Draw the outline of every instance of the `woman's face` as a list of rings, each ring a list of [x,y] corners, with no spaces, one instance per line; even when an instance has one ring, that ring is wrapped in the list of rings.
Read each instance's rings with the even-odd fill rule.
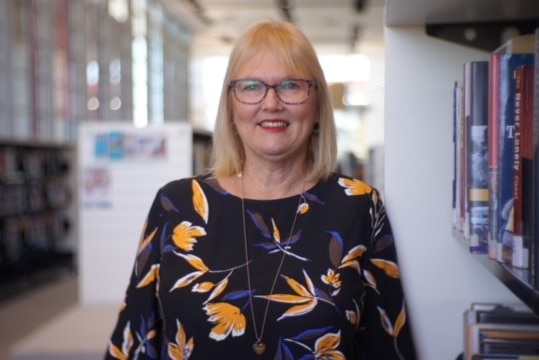
[[[231,92],[232,113],[233,121],[243,142],[247,161],[267,160],[276,162],[283,161],[305,161],[309,138],[312,134],[317,115],[317,99],[316,88],[312,86],[307,100],[300,104],[289,105],[280,101],[274,88],[269,88],[264,99],[260,103],[252,105],[241,103]],[[247,62],[234,79],[256,79],[270,85],[277,84],[287,79],[300,79],[313,80],[304,74],[292,72],[268,50],[259,54]]]

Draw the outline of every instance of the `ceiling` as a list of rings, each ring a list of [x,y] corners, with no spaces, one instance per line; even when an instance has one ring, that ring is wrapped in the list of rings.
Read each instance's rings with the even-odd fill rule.
[[[193,47],[195,53],[206,55],[213,54],[227,53],[239,34],[250,25],[256,22],[271,19],[291,21],[299,26],[311,40],[320,53],[344,54],[358,52],[376,54],[383,54],[383,25],[385,0],[161,0],[169,9],[188,23],[195,33]]]
[[[505,22],[513,20],[533,20],[537,21],[539,17],[539,1],[535,0],[387,0],[387,10],[386,25],[391,26],[414,25],[421,25],[427,23],[463,23],[470,22],[474,23],[496,21],[502,20]]]

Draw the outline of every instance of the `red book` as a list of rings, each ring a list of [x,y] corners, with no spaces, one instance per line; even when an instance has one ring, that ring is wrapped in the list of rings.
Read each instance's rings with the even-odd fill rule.
[[[529,255],[530,243],[532,240],[531,223],[531,192],[533,188],[533,168],[534,146],[533,132],[534,70],[534,66],[519,66],[515,71],[515,135],[514,192],[514,226],[512,260],[512,265],[519,268],[528,268],[529,264]]]
[[[512,192],[512,175],[507,186],[508,176],[501,175],[508,170],[502,168],[502,159],[507,158],[508,151],[501,152],[503,143],[502,139],[506,138],[501,130],[500,125],[504,124],[502,109],[504,108],[503,103],[507,101],[507,96],[504,102],[500,100],[500,93],[502,85],[507,83],[507,75],[501,76],[501,68],[502,58],[508,59],[507,54],[518,54],[533,53],[535,35],[521,35],[511,39],[490,54],[489,59],[489,108],[488,112],[489,184],[489,221],[488,244],[488,257],[502,261],[502,239],[504,232],[504,227],[507,223],[507,219],[504,215],[504,206],[507,202],[508,191]],[[510,155],[512,158],[514,145],[510,145]],[[502,188],[506,189],[502,199]],[[510,75],[512,80],[512,72]]]

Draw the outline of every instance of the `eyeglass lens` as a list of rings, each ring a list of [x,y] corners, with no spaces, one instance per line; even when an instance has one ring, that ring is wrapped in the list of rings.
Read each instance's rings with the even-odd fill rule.
[[[257,104],[262,102],[271,87],[275,90],[280,101],[286,104],[300,104],[306,101],[309,95],[311,87],[313,83],[309,80],[299,79],[290,79],[284,80],[277,84],[270,85],[260,80],[252,79],[243,79],[233,81],[231,84],[235,96],[237,100],[245,104]]]

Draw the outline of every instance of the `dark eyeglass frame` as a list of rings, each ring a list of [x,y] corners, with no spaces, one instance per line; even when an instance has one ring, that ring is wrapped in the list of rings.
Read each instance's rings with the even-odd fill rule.
[[[241,103],[247,105],[257,105],[263,102],[266,97],[268,92],[270,88],[274,90],[280,102],[287,105],[299,105],[305,103],[308,99],[310,95],[311,88],[316,87],[315,81],[307,79],[292,78],[288,79],[284,79],[278,83],[274,84],[270,84],[258,79],[254,79],[247,78],[241,79],[232,80],[229,85],[229,92],[231,89],[233,93],[236,100]],[[308,86],[307,91],[307,95],[304,101],[297,102],[290,102],[284,101],[281,97],[279,93],[278,88],[282,83],[287,81],[299,81],[307,83]],[[236,89],[235,85],[241,81],[250,81],[248,80],[258,82],[265,86],[265,90],[264,94],[261,99],[257,102],[246,102],[239,99],[236,93]]]

